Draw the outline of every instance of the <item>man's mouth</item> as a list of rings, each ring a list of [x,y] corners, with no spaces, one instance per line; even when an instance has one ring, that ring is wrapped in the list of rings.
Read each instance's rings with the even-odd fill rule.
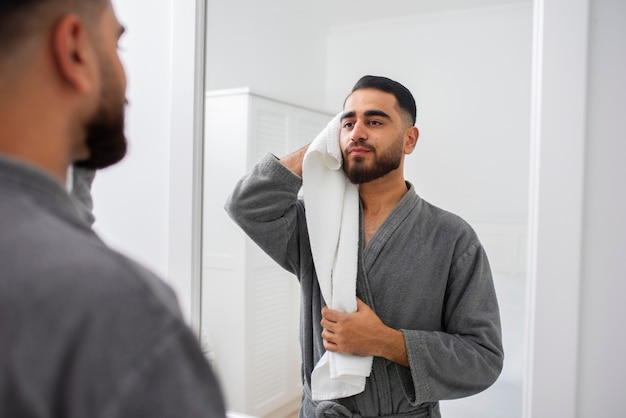
[[[354,145],[350,147],[349,147],[347,151],[348,156],[349,155],[360,156],[374,151],[373,147],[366,145]]]

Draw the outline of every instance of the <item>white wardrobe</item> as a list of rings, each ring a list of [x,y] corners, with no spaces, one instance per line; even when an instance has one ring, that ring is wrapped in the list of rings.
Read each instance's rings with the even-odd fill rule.
[[[258,417],[269,416],[278,417],[298,406],[301,394],[300,371],[300,351],[298,339],[299,309],[299,292],[296,278],[282,269],[258,248],[227,215],[223,208],[224,202],[238,180],[267,152],[281,157],[312,141],[333,115],[270,99],[244,88],[208,92],[206,96],[204,150],[203,242],[201,336],[205,349],[215,368],[221,383],[229,410]]]

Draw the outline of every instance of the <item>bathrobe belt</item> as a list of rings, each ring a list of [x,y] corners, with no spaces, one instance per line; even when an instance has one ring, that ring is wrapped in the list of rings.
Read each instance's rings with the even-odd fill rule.
[[[360,414],[352,412],[342,405],[332,401],[322,401],[317,404],[315,418],[363,418]],[[427,418],[435,416],[431,413],[435,408],[434,404],[428,404],[416,411],[415,411],[405,413],[380,416],[376,418]]]
[[[351,411],[343,405],[333,401],[325,401],[315,402],[311,400],[310,393],[310,389],[305,385],[304,389],[306,394],[305,397],[308,404],[315,406],[315,418],[363,418],[363,416],[357,413]],[[379,418],[427,418],[441,416],[433,413],[436,411],[438,412],[439,406],[437,402],[431,403],[425,404],[419,409],[404,413],[386,415],[376,417]]]

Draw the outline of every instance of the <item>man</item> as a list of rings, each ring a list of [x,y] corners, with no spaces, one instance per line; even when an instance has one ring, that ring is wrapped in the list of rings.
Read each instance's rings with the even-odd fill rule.
[[[225,417],[225,411],[218,383],[191,330],[186,325],[172,290],[149,271],[106,246],[91,229],[88,213],[64,190],[68,169],[73,163],[90,171],[114,164],[125,155],[124,116],[126,80],[116,47],[123,30],[109,0],[0,0],[0,417],[60,417],[68,418],[101,417]],[[87,188],[92,178],[81,177]]]
[[[361,220],[356,291],[357,309],[353,314],[330,310],[322,296],[313,260],[305,216],[305,203],[298,199],[306,147],[280,160],[268,154],[237,185],[226,205],[227,212],[274,260],[297,276],[301,284],[301,333],[304,393],[300,416],[440,417],[438,400],[464,397],[482,391],[495,381],[502,368],[503,356],[498,306],[487,258],[475,233],[463,220],[426,202],[417,195],[414,186],[404,180],[404,158],[414,150],[419,133],[415,125],[415,102],[410,92],[399,83],[384,77],[366,76],[359,80],[345,101],[338,138],[343,160],[343,169],[350,182],[358,185]],[[325,351],[361,356],[374,356],[373,367],[363,392],[345,398],[316,402],[311,395],[311,373]]]

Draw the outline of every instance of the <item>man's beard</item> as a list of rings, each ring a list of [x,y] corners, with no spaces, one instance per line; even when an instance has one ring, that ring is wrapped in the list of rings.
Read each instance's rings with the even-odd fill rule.
[[[90,155],[87,159],[75,162],[75,166],[90,169],[101,169],[112,165],[122,160],[127,152],[127,141],[124,130],[124,117],[125,99],[119,99],[111,95],[122,89],[115,85],[115,81],[111,71],[103,67],[104,84],[100,107],[88,125],[85,143]],[[121,91],[122,98],[124,93]]]
[[[102,111],[88,126],[86,141],[86,145],[89,151],[89,156],[87,159],[75,162],[75,166],[91,169],[101,169],[112,165],[122,160],[126,153],[127,149],[127,143],[124,131],[124,116],[122,110],[121,114],[111,119],[106,118],[106,113]]]
[[[365,164],[365,158],[361,157],[354,157],[348,162],[344,156],[344,162],[343,169],[350,182],[354,184],[360,184],[369,182],[384,176],[399,167],[402,160],[403,152],[403,140],[400,138],[394,142],[388,150],[379,156],[374,147],[365,142],[359,142],[350,144],[345,150],[343,155],[348,155],[350,149],[356,146],[367,148],[370,152],[374,154],[374,160],[369,167]]]

